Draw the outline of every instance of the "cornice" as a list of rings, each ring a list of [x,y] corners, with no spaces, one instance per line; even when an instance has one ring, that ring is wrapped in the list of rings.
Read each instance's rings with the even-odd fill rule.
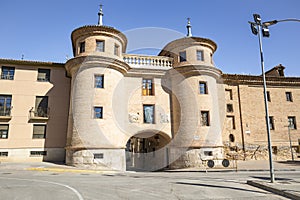
[[[169,54],[169,52],[172,53],[172,50],[179,47],[180,46],[187,46],[198,45],[205,46],[209,48],[214,52],[217,50],[217,44],[213,41],[209,39],[205,38],[195,37],[186,37],[182,38],[172,41],[165,46],[159,54],[161,56],[165,56]]]
[[[75,70],[77,71],[80,66],[91,66],[95,65],[114,69],[118,71],[123,74],[125,74],[131,69],[129,65],[121,60],[104,56],[80,56],[71,59],[66,63],[65,67],[69,76],[72,75],[71,71]]]
[[[63,63],[49,62],[37,61],[23,60],[7,59],[1,59],[0,57],[0,64],[5,64],[22,65],[39,66],[43,66],[60,67],[64,67],[65,64]]]
[[[263,83],[262,76],[247,75],[231,74],[222,74],[222,77],[225,84],[237,84],[244,85],[262,85]],[[268,77],[267,75],[266,79],[267,85],[280,86],[300,86],[300,77]]]

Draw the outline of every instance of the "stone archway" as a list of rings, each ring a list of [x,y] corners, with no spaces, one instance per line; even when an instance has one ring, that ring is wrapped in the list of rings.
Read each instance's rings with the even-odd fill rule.
[[[143,171],[155,171],[164,168],[168,167],[169,154],[169,150],[167,146],[171,139],[169,136],[162,132],[151,131],[147,130],[147,131],[140,132],[131,137],[127,142],[126,147],[126,170]]]

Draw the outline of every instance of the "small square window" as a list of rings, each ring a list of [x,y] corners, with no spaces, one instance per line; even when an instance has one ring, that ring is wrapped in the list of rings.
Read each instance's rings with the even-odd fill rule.
[[[0,157],[8,157],[8,152],[0,152]]]
[[[200,61],[204,61],[203,52],[202,50],[197,50],[197,60]]]
[[[296,122],[296,117],[294,116],[289,116],[288,118],[288,122],[289,124],[288,125],[290,129],[297,129]]]
[[[7,124],[0,124],[0,139],[7,139],[8,137],[9,125]]]
[[[105,45],[104,47],[105,44],[104,41],[98,40],[96,42],[96,51],[99,52],[104,52]]]
[[[292,97],[292,93],[290,92],[286,92],[286,101],[292,102],[293,101]]]
[[[269,116],[269,124],[270,130],[274,130],[275,129],[274,122],[274,117],[273,116]]]
[[[201,111],[201,126],[210,126],[209,119],[209,112],[207,111]]]
[[[79,47],[79,53],[81,53],[85,52],[85,42],[80,42]]]
[[[231,104],[227,104],[227,112],[233,112],[233,105]]]
[[[10,80],[14,80],[15,68],[13,67],[5,67],[3,66],[1,70],[1,79]]]
[[[103,107],[94,107],[94,118],[97,119],[102,119],[103,117]]]
[[[41,82],[49,82],[50,80],[50,69],[38,69],[38,75],[37,80]]]
[[[205,82],[199,82],[199,90],[200,94],[208,94],[207,87],[207,83]]]
[[[181,52],[179,54],[179,58],[180,62],[184,62],[187,61],[186,56],[186,51]]]
[[[33,126],[33,139],[44,139],[46,136],[46,125],[38,124],[39,125],[35,124]]]
[[[94,78],[94,87],[97,88],[104,88],[104,75],[95,75]]]
[[[115,43],[114,50],[114,55],[119,56],[120,54],[120,49],[119,45],[116,45]]]
[[[154,124],[155,120],[154,122],[154,105],[143,105],[144,119],[144,123],[153,124]]]
[[[102,153],[95,153],[94,155],[94,159],[103,159],[104,158],[104,154]]]
[[[271,102],[270,92],[268,90],[267,92],[267,101],[270,102]]]
[[[30,151],[30,156],[46,156],[47,155],[47,151]]]

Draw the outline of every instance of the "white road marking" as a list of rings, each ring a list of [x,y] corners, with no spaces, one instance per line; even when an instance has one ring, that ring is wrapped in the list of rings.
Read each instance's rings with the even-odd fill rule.
[[[80,193],[74,188],[65,184],[59,183],[48,181],[41,180],[31,179],[24,179],[16,178],[4,177],[0,177],[0,179],[8,179],[13,180],[28,181],[38,182],[42,183],[46,183],[50,184],[57,185],[67,188],[73,192],[75,193],[79,200],[84,200],[84,199]]]

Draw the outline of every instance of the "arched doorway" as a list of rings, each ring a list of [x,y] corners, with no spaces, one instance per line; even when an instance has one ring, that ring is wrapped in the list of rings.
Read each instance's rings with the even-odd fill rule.
[[[126,147],[126,170],[145,171],[155,171],[164,168],[168,167],[169,154],[169,150],[167,145],[171,139],[165,134],[161,132],[145,131],[132,136],[127,142]]]

